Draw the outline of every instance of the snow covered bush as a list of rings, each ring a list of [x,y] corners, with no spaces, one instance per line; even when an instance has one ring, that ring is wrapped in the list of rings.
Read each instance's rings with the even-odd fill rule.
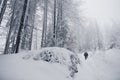
[[[43,48],[39,51],[35,52],[37,53],[27,54],[27,55],[23,57],[23,59],[27,59],[32,58],[33,60],[37,60],[37,61],[41,60],[52,63],[58,63],[64,65],[68,68],[70,72],[70,76],[73,77],[74,77],[75,73],[79,72],[78,71],[77,66],[80,62],[79,58],[78,58],[77,54],[74,53],[68,50],[63,48],[54,47],[50,47],[48,48]]]
[[[58,59],[57,55],[56,57],[53,51],[49,50],[46,50],[39,53],[40,54],[34,55],[36,56],[32,58],[35,60],[39,60],[40,59],[44,61],[51,62],[59,62]]]

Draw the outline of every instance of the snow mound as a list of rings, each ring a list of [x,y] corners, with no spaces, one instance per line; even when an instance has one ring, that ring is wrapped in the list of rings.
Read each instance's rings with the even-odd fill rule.
[[[78,71],[77,68],[78,68],[77,65],[79,60],[76,54],[66,49],[62,48],[53,47],[51,48],[44,48],[37,51],[22,52],[17,54],[4,55],[0,55],[0,65],[1,63],[0,70],[0,80],[68,80],[72,79]]]
[[[22,53],[7,55],[0,55],[0,80],[120,80],[120,61],[119,63],[120,55],[120,50],[118,49],[113,49],[106,51],[97,51],[93,53],[91,53],[87,60],[84,59],[84,55],[82,54],[80,54],[78,55],[81,61],[80,65],[78,66],[73,62],[77,60],[75,59],[70,55],[77,55],[65,49],[61,48],[44,48],[38,51],[22,52]],[[54,58],[49,59],[51,60],[46,61],[46,57],[44,60],[43,55],[46,56],[47,53],[48,55],[50,51],[53,57],[54,54]],[[66,59],[70,59],[68,60],[63,60],[61,59],[55,60],[56,56],[57,58],[61,58],[63,57]],[[77,67],[79,72],[76,74],[74,74],[78,71],[75,72],[75,71]],[[69,77],[71,76],[75,76],[74,78]],[[71,63],[67,63],[67,61],[69,62]],[[42,58],[41,56],[42,54]],[[69,66],[69,70],[68,68]],[[67,65],[68,64],[70,65]]]
[[[80,62],[80,61],[77,54],[74,53],[68,50],[63,48],[53,47],[48,47],[50,48],[46,47],[48,48],[43,48],[39,51],[38,51],[35,53],[33,53],[29,54],[29,53],[22,58],[27,60],[31,58],[36,61],[42,61],[40,60],[45,61],[51,63],[58,63],[66,66],[70,73],[69,76],[73,78],[75,77],[75,73],[78,73],[78,67],[77,67]]]
[[[51,47],[47,48],[42,48],[41,50],[31,53],[33,52],[26,54],[28,55],[23,56],[23,59],[27,59],[25,60],[32,58],[34,60],[42,60],[48,62],[55,63],[59,63],[65,65],[72,65],[71,60],[73,61],[74,60],[75,65],[76,64],[80,63],[80,61],[77,55],[77,54],[74,53],[68,50],[63,48],[54,47]],[[71,58],[72,55],[74,58],[75,59],[72,59]]]
[[[69,76],[69,72],[66,66],[58,64],[53,64],[43,61],[39,61],[39,62],[32,59],[28,60],[25,60],[21,58],[24,54],[20,53],[20,54],[2,55],[0,55],[0,80],[70,80],[66,77]]]

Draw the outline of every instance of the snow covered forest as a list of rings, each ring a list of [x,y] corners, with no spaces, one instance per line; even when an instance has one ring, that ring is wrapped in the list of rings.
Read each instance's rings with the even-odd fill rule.
[[[119,8],[120,0],[110,0],[110,3],[108,2],[109,0],[101,0],[104,7],[98,5],[94,0],[90,0],[91,2],[87,0],[0,0],[0,80],[120,80],[120,67],[119,69],[120,63],[119,61],[120,57],[120,17],[116,15],[120,12]],[[117,17],[111,19],[107,18],[110,21],[106,23],[106,18],[104,14],[107,14],[111,18],[112,14]],[[85,14],[90,14],[97,17],[93,18]],[[87,13],[85,5],[89,8],[89,12]],[[89,2],[92,7],[88,7]],[[116,8],[111,6],[116,4]],[[112,13],[108,13],[111,9]],[[101,19],[102,23],[97,19]],[[100,5],[100,0],[97,1]],[[109,7],[107,9],[107,3]]]

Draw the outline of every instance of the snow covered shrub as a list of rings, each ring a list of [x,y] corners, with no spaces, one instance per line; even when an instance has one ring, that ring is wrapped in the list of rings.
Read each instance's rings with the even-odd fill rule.
[[[42,53],[41,51],[39,55],[40,59],[45,61],[55,63],[59,63],[67,66],[70,72],[70,75],[68,76],[73,77],[76,75],[74,74],[78,72],[77,64],[81,63],[80,62],[79,58],[78,58],[77,54],[74,53],[66,49],[62,48],[50,48],[52,49],[49,48],[45,50],[42,51]]]
[[[39,56],[40,56],[41,60],[43,60],[49,62],[58,62],[58,60],[57,56],[55,56],[54,52],[50,50],[46,50],[46,51],[41,52]]]
[[[78,63],[80,62],[76,54],[66,49],[62,48],[52,47],[48,47],[50,48],[44,48],[40,50],[42,51],[40,51],[32,57],[34,58],[32,59],[37,60],[41,60],[49,62],[53,62],[54,64],[54,62],[62,64],[69,65],[71,63],[71,59],[70,56],[73,55],[75,55],[73,56],[77,59],[75,59],[77,64]]]
[[[32,60],[37,60],[37,61],[41,60],[52,63],[58,63],[64,65],[68,68],[70,72],[70,76],[73,77],[74,77],[75,73],[79,72],[78,71],[77,66],[77,64],[80,64],[80,59],[79,61],[78,55],[68,50],[63,48],[54,47],[51,47],[47,48],[42,48],[40,51],[36,51],[38,52],[34,54],[30,54],[26,55],[24,59],[27,59],[31,57],[34,59]]]
[[[77,64],[78,64],[77,58],[73,55],[70,55],[71,63],[71,65],[69,67],[70,73],[71,71],[70,76],[73,77],[76,75],[74,74],[78,72]]]

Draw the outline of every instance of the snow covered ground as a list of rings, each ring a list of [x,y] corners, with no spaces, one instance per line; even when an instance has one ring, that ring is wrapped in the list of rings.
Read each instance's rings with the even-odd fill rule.
[[[79,68],[79,73],[77,75],[76,80],[120,80],[120,59],[119,61],[120,57],[120,50],[114,49],[113,50],[109,50],[104,52],[105,51],[99,51],[95,52],[95,54],[91,57],[87,58],[89,59],[85,61],[86,60],[82,60],[82,64]]]
[[[12,55],[8,56],[1,56],[0,59],[1,57],[0,61],[1,59],[0,64],[1,64],[0,69],[0,80],[66,80],[65,75],[69,75],[67,74],[67,70],[66,67],[59,64],[53,64],[41,61],[28,60],[24,60],[17,55]]]
[[[0,55],[0,80],[70,80],[72,79],[68,78],[70,72],[69,71],[65,65],[63,65],[56,63],[51,63],[40,60],[37,60],[37,61],[31,58],[29,59],[23,59],[23,57],[27,55],[29,53],[29,54],[39,52],[37,51],[31,51],[33,52],[22,53],[15,54],[9,55]],[[114,49],[113,50],[103,51],[98,51],[93,55],[89,56],[87,60],[84,60],[84,58],[83,54],[79,54],[79,57],[81,61],[81,63],[78,67],[79,71],[76,75],[74,80],[120,80],[120,60],[119,62],[120,56],[120,50]],[[67,52],[63,49],[59,49],[62,51],[66,53]]]
[[[65,66],[58,64],[53,64],[43,61],[36,61],[32,59],[26,60],[22,59],[22,57],[26,54],[22,53],[24,54],[10,55],[0,55],[0,80],[59,80],[57,79],[62,80],[66,80],[65,77],[65,75],[67,75]]]

